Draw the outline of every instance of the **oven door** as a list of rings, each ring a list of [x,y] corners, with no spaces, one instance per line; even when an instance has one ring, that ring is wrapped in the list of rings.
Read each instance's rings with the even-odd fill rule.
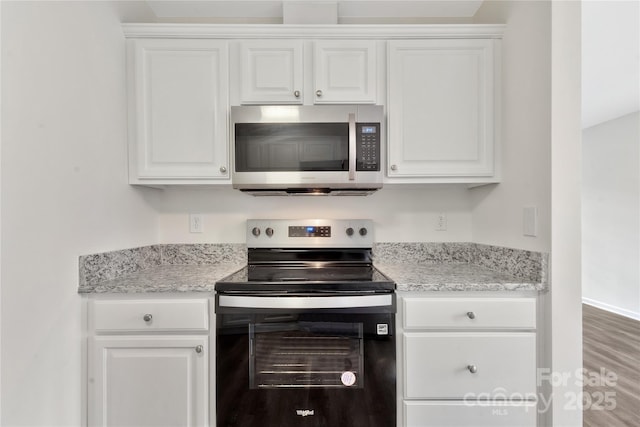
[[[217,295],[216,364],[217,427],[246,426],[286,427],[293,426],[389,427],[396,424],[395,334],[395,303],[394,294],[351,296],[345,300],[345,296],[284,296],[274,297]],[[328,306],[333,298],[334,307]]]

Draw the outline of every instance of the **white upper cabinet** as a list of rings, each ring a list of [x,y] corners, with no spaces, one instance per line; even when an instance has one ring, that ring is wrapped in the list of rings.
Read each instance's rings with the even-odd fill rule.
[[[302,104],[303,82],[303,42],[298,40],[258,40],[240,42],[240,68],[241,78],[240,91],[242,104],[274,104],[278,103],[295,104]]]
[[[376,42],[372,40],[248,40],[238,42],[239,81],[235,83],[239,98],[235,103],[232,98],[232,104],[320,104],[365,103],[372,104],[376,102],[377,77]],[[232,74],[232,83],[236,77]]]
[[[494,49],[496,41],[489,39],[430,39],[426,40],[401,40],[389,41],[388,75],[388,178],[407,178],[388,181],[420,182],[419,178],[428,178],[424,182],[494,182],[496,178],[496,163],[493,155],[496,150],[496,122],[494,102],[496,98],[494,80],[496,75]]]
[[[314,48],[314,103],[376,103],[377,72],[376,55],[376,46],[375,41],[314,41]]]
[[[218,40],[135,39],[129,42],[129,72],[130,131],[129,135],[130,153],[130,184],[213,183],[229,179],[228,150],[227,144],[228,74],[227,42]]]
[[[387,118],[383,131],[387,134],[384,159],[386,184],[456,183],[478,185],[500,181],[500,87],[500,44],[504,25],[399,25],[377,26],[340,25],[321,26],[126,24],[122,27],[128,40],[129,156],[129,183],[155,186],[174,184],[230,184],[229,107],[239,105],[300,104],[376,104],[385,106]]]

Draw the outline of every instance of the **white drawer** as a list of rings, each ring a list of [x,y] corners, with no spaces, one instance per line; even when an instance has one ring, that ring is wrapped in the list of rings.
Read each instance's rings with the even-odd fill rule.
[[[115,331],[147,332],[152,331],[207,331],[209,323],[208,314],[208,299],[181,299],[179,300],[91,300],[89,304],[89,317],[90,325],[96,332]]]
[[[535,397],[536,389],[536,334],[531,332],[425,332],[423,333],[404,333],[405,375],[405,397],[411,399],[474,399],[501,395],[509,397],[513,394]],[[474,365],[477,372],[472,373]]]
[[[404,299],[404,321],[405,329],[423,329],[427,328],[438,329],[448,328],[457,329],[489,328],[514,329],[536,329],[536,298],[516,298],[512,297],[502,298],[447,298],[409,297]]]
[[[510,404],[498,402],[424,402],[404,401],[405,427],[412,427],[535,427],[537,415],[536,402],[515,402]]]

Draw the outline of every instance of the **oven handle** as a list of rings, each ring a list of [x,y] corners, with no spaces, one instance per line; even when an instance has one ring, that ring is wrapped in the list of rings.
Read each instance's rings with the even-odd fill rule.
[[[331,309],[350,308],[373,307],[387,307],[393,305],[393,294],[383,294],[381,295],[347,296],[310,296],[278,297],[219,295],[218,303],[220,307],[247,308],[270,309]]]

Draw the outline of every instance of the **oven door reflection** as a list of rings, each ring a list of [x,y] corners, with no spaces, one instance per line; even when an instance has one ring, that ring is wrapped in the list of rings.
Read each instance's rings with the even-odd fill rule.
[[[250,388],[296,388],[319,387],[349,387],[360,388],[364,385],[363,340],[363,323],[319,322],[300,322],[292,323],[262,323],[249,325],[250,351],[249,373],[250,377]]]
[[[217,314],[216,363],[217,427],[287,427],[291,426],[338,427],[394,427],[396,423],[395,313],[347,313],[245,314]]]

